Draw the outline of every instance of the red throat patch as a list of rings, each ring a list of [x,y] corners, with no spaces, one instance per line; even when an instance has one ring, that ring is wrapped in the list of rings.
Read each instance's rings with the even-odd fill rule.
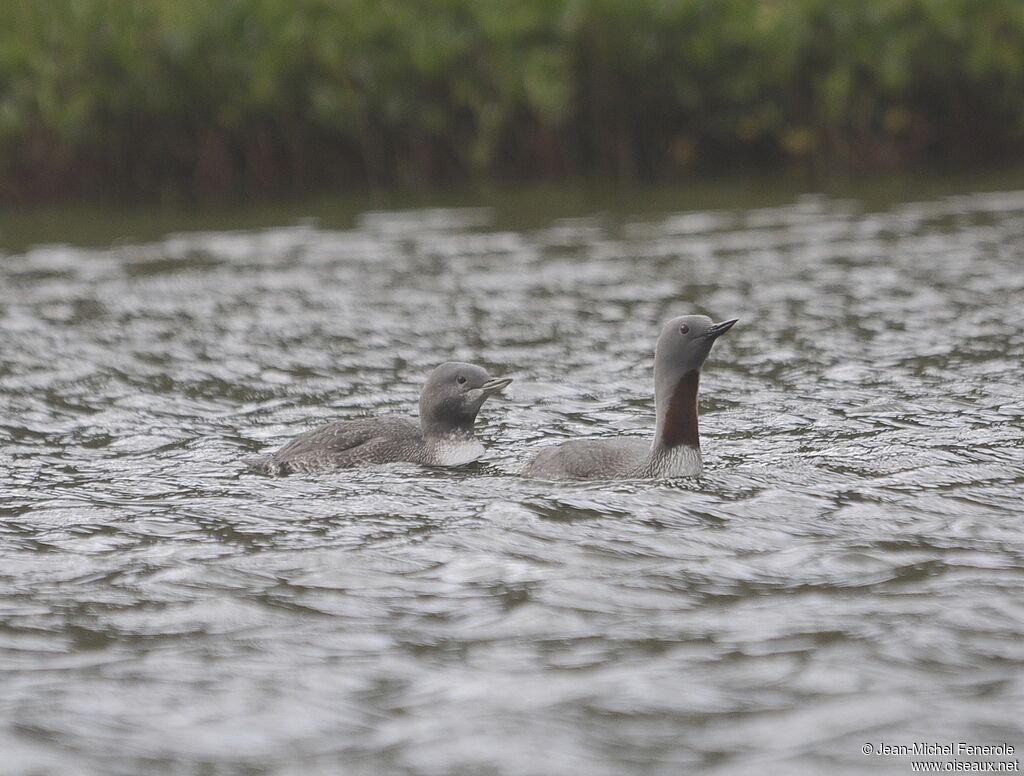
[[[697,399],[699,379],[699,371],[691,370],[683,375],[674,389],[667,408],[661,440],[666,447],[673,448],[682,445],[699,449],[698,417],[697,412]]]

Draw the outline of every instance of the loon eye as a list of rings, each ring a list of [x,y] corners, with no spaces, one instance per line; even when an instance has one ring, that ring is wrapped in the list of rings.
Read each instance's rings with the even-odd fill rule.
[[[679,330],[681,334],[685,335],[689,333],[690,330],[687,324],[682,324]]]
[[[457,383],[461,384],[465,384],[466,382],[466,377],[463,375],[459,375],[457,378]]]

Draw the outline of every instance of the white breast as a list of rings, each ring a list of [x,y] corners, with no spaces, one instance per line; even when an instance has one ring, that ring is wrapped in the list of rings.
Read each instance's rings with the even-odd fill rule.
[[[432,451],[432,464],[440,466],[461,466],[477,460],[484,454],[483,445],[475,438],[468,439],[455,439],[439,441]]]
[[[702,457],[699,449],[683,445],[663,451],[654,462],[655,476],[661,478],[687,477],[700,475],[702,468]]]

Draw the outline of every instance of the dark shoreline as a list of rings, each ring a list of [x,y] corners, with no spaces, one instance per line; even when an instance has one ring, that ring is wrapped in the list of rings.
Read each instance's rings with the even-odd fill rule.
[[[444,5],[266,0],[211,4],[193,0],[170,4],[81,0],[72,3],[13,3],[0,6],[0,93],[0,202],[19,204],[79,200],[197,203],[314,196],[327,191],[390,197],[394,191],[439,190],[471,183],[560,185],[586,179],[641,183],[684,183],[696,176],[748,169],[788,169],[816,184],[860,172],[947,165],[991,167],[1024,163],[1024,7],[1012,0],[764,3],[756,0],[582,3],[529,0],[514,6],[455,0]]]

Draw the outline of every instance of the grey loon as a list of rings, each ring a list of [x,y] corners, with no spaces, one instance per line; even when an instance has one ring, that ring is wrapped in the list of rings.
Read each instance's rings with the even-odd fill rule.
[[[337,421],[301,434],[272,455],[253,460],[249,466],[254,471],[275,475],[297,472],[321,472],[364,465],[397,462],[409,462],[432,466],[460,466],[477,460],[485,450],[474,434],[475,419],[482,405],[489,396],[499,392],[513,381],[509,378],[493,378],[481,367],[465,363],[449,362],[436,367],[426,381],[419,398],[419,424],[405,418],[392,416]]]
[[[523,471],[524,476],[552,480],[576,479],[581,480],[653,479],[699,475],[702,469],[698,429],[697,398],[700,370],[716,339],[730,329],[739,319],[716,323],[706,316],[690,315],[673,318],[664,325],[656,344],[654,369],[656,420],[654,439],[606,438],[573,440],[542,449]]]

